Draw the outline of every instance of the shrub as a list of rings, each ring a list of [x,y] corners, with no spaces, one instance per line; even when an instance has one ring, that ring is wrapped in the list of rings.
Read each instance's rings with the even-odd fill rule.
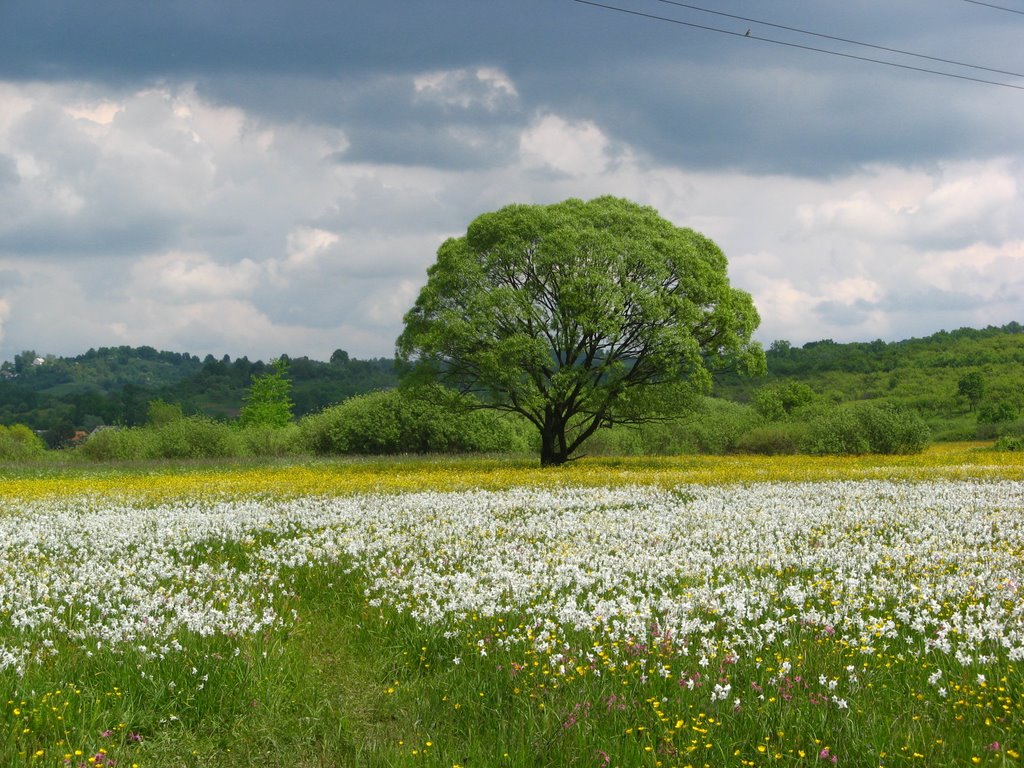
[[[80,446],[75,449],[75,455],[91,461],[120,461],[141,459],[146,457],[147,447],[146,429],[137,427],[124,429],[110,427],[94,431]]]
[[[977,410],[977,420],[979,424],[996,424],[1013,421],[1017,416],[1017,410],[1013,404],[1005,400],[990,400],[981,404]]]
[[[663,451],[648,451],[645,436],[646,429],[623,426],[615,426],[611,428],[600,429],[588,439],[580,453],[584,455],[599,456],[625,456],[642,455],[650,453],[663,453]]]
[[[301,452],[302,444],[302,436],[300,428],[297,424],[292,423],[282,427],[263,424],[237,428],[237,433],[243,452],[247,455],[265,457],[282,456]]]
[[[820,455],[829,454],[861,454],[865,453],[898,454],[921,452],[931,439],[929,429],[918,413],[887,404],[862,403],[852,406],[816,407],[800,412],[800,418],[807,426],[807,433],[800,447],[803,452]]]
[[[808,427],[805,423],[794,421],[787,421],[756,427],[741,436],[737,442],[737,449],[742,452],[767,455],[798,454],[802,445],[807,437]]]
[[[994,446],[994,450],[1001,451],[1011,451],[1015,452],[1024,451],[1024,437],[1003,436],[997,440]]]
[[[170,459],[193,458],[216,458],[242,455],[244,451],[242,442],[229,425],[216,421],[204,416],[191,416],[149,429],[149,444],[146,449],[147,458],[166,458]]]
[[[769,421],[778,421],[791,414],[798,409],[811,403],[815,398],[814,391],[807,385],[798,381],[785,381],[762,387],[755,392],[753,398],[753,404],[756,411],[765,419]]]
[[[917,411],[904,409],[888,404],[877,405],[865,403],[855,407],[855,412],[869,446],[870,452],[882,454],[899,454],[920,453],[930,442],[930,431]]]
[[[249,456],[280,456],[300,452],[301,446],[299,426],[294,424],[283,427],[260,425],[245,427],[236,427],[201,416],[192,416],[163,422],[158,426],[101,429],[93,433],[76,451],[76,455],[91,461],[121,461],[155,459],[215,458]]]
[[[759,424],[760,419],[756,412],[750,407],[715,398],[710,398],[705,401],[703,408],[682,427],[680,436],[690,448],[692,452],[712,454],[724,454],[736,449],[743,435]]]
[[[948,418],[932,417],[926,421],[933,441],[942,442],[967,441],[976,439],[977,425],[973,418],[965,416],[960,416],[955,418]]]
[[[303,446],[317,454],[388,454],[411,453],[512,452],[529,451],[528,431],[519,420],[493,411],[459,409],[450,402],[449,396],[438,388],[431,388],[425,392],[411,393],[400,390],[383,391],[352,397],[338,405],[307,417],[300,422]]]
[[[46,446],[42,439],[35,434],[29,427],[21,424],[17,424],[10,426],[0,425],[0,460],[9,461],[18,461],[40,457],[45,454]]]
[[[807,426],[807,430],[800,447],[802,452],[814,455],[839,455],[868,453],[870,447],[855,413],[849,408],[825,406],[806,410],[800,416]]]
[[[159,398],[148,402],[147,413],[147,424],[154,426],[161,426],[171,422],[180,420],[184,418],[184,414],[181,405],[176,403],[168,403]]]

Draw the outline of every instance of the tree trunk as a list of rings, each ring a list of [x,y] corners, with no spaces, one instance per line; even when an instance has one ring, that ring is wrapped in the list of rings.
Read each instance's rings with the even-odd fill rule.
[[[556,418],[554,414],[549,412],[546,416],[541,433],[541,467],[558,466],[564,464],[569,458],[566,448],[565,433],[565,424]]]

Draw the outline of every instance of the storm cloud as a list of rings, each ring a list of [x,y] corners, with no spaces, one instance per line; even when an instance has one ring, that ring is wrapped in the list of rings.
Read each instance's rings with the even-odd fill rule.
[[[1024,268],[1024,159],[1018,143],[1024,108],[1024,57],[1017,43],[1024,18],[971,3],[886,3],[868,0],[839,7],[801,2],[715,4],[716,15],[657,0],[621,0],[614,10],[568,0],[487,3],[447,0],[426,4],[177,0],[161,4],[13,0],[0,5],[0,360],[26,349],[70,355],[100,345],[143,344],[193,353],[267,358],[282,353],[326,358],[338,347],[362,357],[390,355],[403,320],[443,239],[462,233],[475,215],[507,204],[615,194],[652,205],[673,222],[703,231],[726,250],[732,283],[751,292],[762,316],[762,341],[899,339],[950,328],[1020,321]],[[927,60],[843,42],[836,37],[931,55]],[[794,28],[827,33],[832,39],[798,34]]]

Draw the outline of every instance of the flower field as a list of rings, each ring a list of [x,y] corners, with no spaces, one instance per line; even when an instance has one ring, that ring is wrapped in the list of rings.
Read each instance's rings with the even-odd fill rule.
[[[246,468],[172,468],[62,477],[11,476],[0,493],[0,676],[5,690],[3,764],[58,766],[120,765],[741,766],[1021,765],[1024,742],[1024,490],[1019,457],[978,452],[955,461],[931,454],[889,469],[854,459],[814,463],[693,459],[585,463],[547,473],[480,461]]]

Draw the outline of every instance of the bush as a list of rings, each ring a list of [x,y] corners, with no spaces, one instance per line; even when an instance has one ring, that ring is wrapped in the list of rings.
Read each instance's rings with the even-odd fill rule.
[[[191,416],[150,429],[148,435],[147,458],[181,459],[186,458],[216,458],[242,455],[244,451],[242,442],[235,431],[227,424],[215,421],[205,416]]]
[[[747,453],[767,455],[782,455],[799,453],[802,445],[807,438],[808,428],[807,424],[795,421],[787,421],[756,427],[740,437],[736,446],[739,451]]]
[[[629,456],[650,454],[667,453],[665,451],[649,450],[646,431],[643,427],[615,426],[611,428],[601,428],[586,441],[579,455],[602,456]]]
[[[38,458],[44,455],[46,448],[45,443],[27,426],[20,424],[9,426],[0,425],[0,460],[7,461],[17,461]]]
[[[866,453],[895,454],[918,453],[926,447],[930,439],[929,429],[918,413],[887,404],[862,403],[853,406],[819,407],[806,410],[800,414],[800,419],[807,424],[807,433],[801,445],[802,452],[819,455],[832,454],[862,454]]]
[[[302,445],[316,454],[359,454],[521,452],[529,450],[528,428],[519,420],[493,411],[460,409],[449,401],[451,396],[436,388],[414,394],[399,390],[383,391],[352,397],[342,403],[305,418],[300,423]]]
[[[1003,436],[997,440],[994,446],[994,450],[1001,451],[1010,451],[1015,452],[1024,451],[1024,437]]]
[[[933,440],[937,442],[949,442],[970,441],[976,439],[977,426],[975,418],[967,416],[960,416],[947,419],[938,417],[929,418],[926,422]]]
[[[901,454],[920,453],[930,442],[930,431],[921,416],[915,410],[906,410],[887,404],[862,404],[855,407],[855,412],[868,443],[870,452],[882,454]]]
[[[753,405],[756,411],[765,419],[769,421],[779,421],[800,408],[807,406],[814,401],[815,397],[814,391],[807,385],[798,381],[784,381],[762,387],[755,392],[753,398]]]
[[[852,409],[841,407],[821,407],[809,409],[801,414],[801,419],[807,424],[807,432],[800,446],[801,452],[816,455],[836,455],[861,454],[869,452],[869,443],[862,431],[861,425]]]
[[[158,426],[139,427],[120,429],[109,428],[95,432],[76,450],[76,454],[92,461],[163,459],[190,459],[240,456],[246,454],[246,442],[228,425],[200,415],[168,421]]]
[[[761,423],[756,412],[750,407],[715,398],[710,398],[705,401],[703,408],[682,427],[680,436],[692,453],[723,454],[736,450],[743,436]]]
[[[124,461],[145,458],[147,441],[146,428],[119,428],[109,427],[94,431],[75,451],[75,455],[91,461]]]
[[[1013,404],[1004,400],[990,400],[981,404],[977,411],[977,420],[979,425],[986,424],[996,424],[1013,421],[1017,416],[1017,410]]]
[[[272,426],[267,424],[238,427],[237,433],[243,452],[247,455],[262,457],[272,457],[300,453],[302,448],[302,434],[298,425],[293,423],[282,427]]]
[[[180,420],[184,418],[184,414],[181,405],[176,403],[168,403],[159,398],[148,402],[147,413],[147,423],[152,426],[162,426],[171,422]]]

